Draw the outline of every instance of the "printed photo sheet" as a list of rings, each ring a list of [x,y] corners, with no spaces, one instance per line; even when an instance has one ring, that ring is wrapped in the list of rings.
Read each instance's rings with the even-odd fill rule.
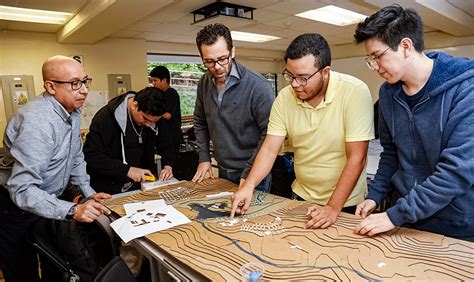
[[[164,206],[161,207],[150,209],[125,216],[111,223],[110,225],[113,229],[125,243],[128,243],[130,240],[173,227],[191,222],[187,217],[172,206]]]

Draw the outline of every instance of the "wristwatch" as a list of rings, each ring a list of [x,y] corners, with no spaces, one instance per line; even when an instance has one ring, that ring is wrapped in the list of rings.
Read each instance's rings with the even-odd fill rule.
[[[76,204],[74,204],[70,209],[67,214],[65,218],[68,220],[72,220],[74,215],[76,211]]]

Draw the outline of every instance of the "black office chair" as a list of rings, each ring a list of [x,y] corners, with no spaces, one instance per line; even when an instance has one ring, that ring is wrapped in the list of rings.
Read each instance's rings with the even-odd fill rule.
[[[28,235],[28,239],[38,252],[40,258],[42,274],[44,280],[49,279],[49,280],[70,281],[78,281],[80,280],[79,276],[71,267],[68,261],[67,261],[62,257],[51,239],[54,236],[53,231],[49,226],[48,220],[44,219],[40,219],[34,226]],[[52,273],[59,274],[60,276],[54,274],[54,279],[48,275]]]
[[[129,281],[136,281],[132,273],[129,268],[126,264],[124,260],[119,256],[115,256],[99,273],[94,280],[94,282],[106,282]]]
[[[89,227],[97,229],[96,244],[100,253],[100,260],[83,256],[91,255],[89,251],[84,252],[77,260],[81,260],[87,264],[88,269],[73,269],[72,263],[76,258],[72,257],[68,257],[58,251],[58,244],[70,244],[75,242],[59,242],[56,240],[57,236],[57,232],[76,232],[73,230],[67,230],[68,226],[67,222],[59,222],[46,219],[42,219],[37,222],[28,236],[31,243],[37,250],[40,256],[41,262],[42,272],[46,281],[97,281],[104,282],[115,277],[115,281],[136,281],[128,267],[119,255],[119,241],[110,226],[111,219],[105,215],[101,215],[95,222],[96,224]],[[57,230],[55,224],[63,224],[67,226],[65,230]]]

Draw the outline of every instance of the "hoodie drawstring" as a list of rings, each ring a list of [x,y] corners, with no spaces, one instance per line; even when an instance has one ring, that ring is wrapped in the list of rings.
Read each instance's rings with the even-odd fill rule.
[[[442,97],[441,104],[440,115],[440,119],[439,123],[440,121],[439,127],[440,125],[440,133],[442,133],[444,129],[444,125],[443,127],[444,121],[444,107],[446,95],[443,94]]]
[[[122,132],[121,137],[121,147],[122,151],[123,163],[124,165],[128,165],[128,164],[125,157],[124,141],[124,135]]]

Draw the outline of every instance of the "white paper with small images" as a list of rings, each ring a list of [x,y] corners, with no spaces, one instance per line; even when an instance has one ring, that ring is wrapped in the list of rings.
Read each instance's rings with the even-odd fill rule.
[[[110,225],[113,229],[126,244],[131,240],[159,231],[168,229],[172,227],[191,222],[186,216],[173,207],[168,205],[168,206],[150,209],[127,216],[125,216],[111,223]]]
[[[160,200],[154,200],[137,202],[133,203],[125,204],[123,205],[125,212],[127,216],[139,212],[164,206],[166,206],[166,202],[162,199],[158,199]]]

